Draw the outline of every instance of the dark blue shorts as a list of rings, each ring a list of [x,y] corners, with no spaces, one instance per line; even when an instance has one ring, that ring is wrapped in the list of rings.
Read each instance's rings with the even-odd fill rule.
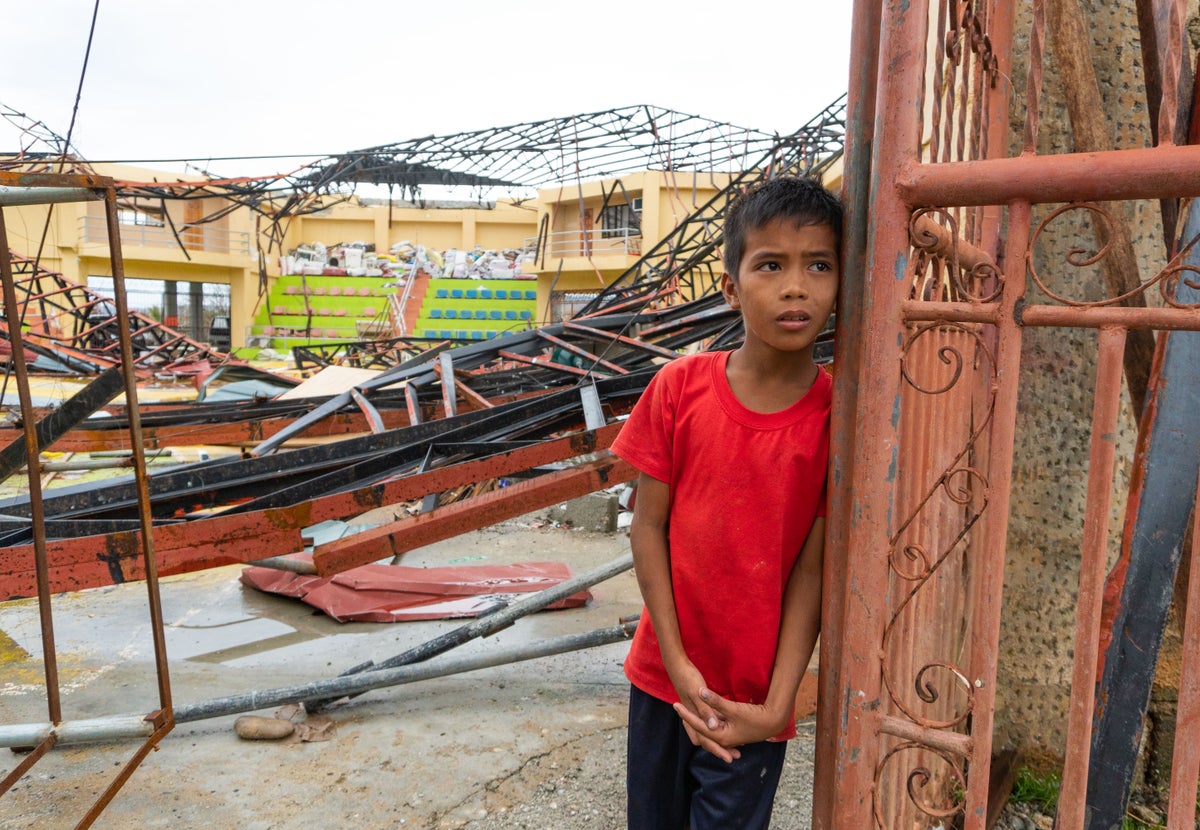
[[[786,752],[787,742],[762,742],[739,747],[742,757],[729,764],[692,744],[680,718],[672,706],[631,686],[627,756],[627,817],[629,830],[767,830]]]

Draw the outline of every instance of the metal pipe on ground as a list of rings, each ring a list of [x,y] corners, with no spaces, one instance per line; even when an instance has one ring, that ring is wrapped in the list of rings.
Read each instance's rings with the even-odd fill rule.
[[[610,644],[629,639],[637,628],[638,617],[630,617],[613,626],[488,652],[472,656],[360,673],[353,675],[257,691],[185,705],[174,710],[174,724],[192,722],[248,712],[317,697],[331,698],[462,673]],[[133,737],[143,738],[152,734],[156,728],[149,715],[126,714],[57,724],[41,723],[0,726],[0,747],[23,747],[35,745],[53,733],[57,738],[56,746]]]
[[[450,650],[471,640],[490,635],[512,625],[517,619],[543,609],[550,604],[633,568],[633,557],[631,552],[601,566],[504,606],[469,623],[376,664],[372,660],[355,666],[339,675],[344,677],[366,672],[373,672],[424,661]],[[306,711],[315,712],[335,701],[330,698],[314,699],[303,700]]]

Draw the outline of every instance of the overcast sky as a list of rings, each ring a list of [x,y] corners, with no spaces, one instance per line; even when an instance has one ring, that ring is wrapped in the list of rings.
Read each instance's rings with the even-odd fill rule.
[[[203,0],[102,0],[72,143],[90,159],[165,159],[277,154],[327,154],[427,135],[473,130],[645,103],[773,132],[791,132],[846,90],[851,3],[833,0],[821,3],[738,0],[719,3],[647,0],[605,0],[589,3],[506,0]],[[0,52],[0,104],[42,121],[60,135],[67,135],[95,0],[38,0],[5,17],[5,47]],[[290,161],[216,162],[210,168],[220,175],[266,174],[286,169]],[[18,133],[0,121],[0,150],[16,149]]]

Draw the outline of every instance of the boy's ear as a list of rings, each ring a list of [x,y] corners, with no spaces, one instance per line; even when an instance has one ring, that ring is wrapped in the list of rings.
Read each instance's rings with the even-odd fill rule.
[[[740,300],[737,293],[737,284],[733,277],[727,272],[723,272],[721,278],[721,290],[728,304],[734,309],[740,309]]]

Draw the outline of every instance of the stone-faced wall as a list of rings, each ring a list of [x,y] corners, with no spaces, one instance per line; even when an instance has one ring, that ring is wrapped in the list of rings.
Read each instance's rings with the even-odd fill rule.
[[[1005,585],[995,744],[1021,746],[1034,761],[1056,762],[1064,753],[1071,675],[1075,612],[1084,513],[1097,345],[1095,330],[1028,328],[1024,330]],[[1145,100],[1135,3],[1079,0],[1090,32],[1100,94],[1116,149],[1151,146],[1152,142]],[[1071,249],[1097,250],[1088,216],[1078,213],[1063,216],[1047,229],[1034,249],[1033,265],[1054,292],[1082,301],[1106,297],[1102,276],[1096,267],[1076,268],[1066,261]],[[1075,149],[1054,49],[1054,35],[1048,32],[1038,154],[1070,152]],[[1124,204],[1142,281],[1154,277],[1166,261],[1157,202]],[[1110,524],[1110,563],[1119,550],[1137,422],[1125,394]],[[1013,155],[1019,152],[1025,113],[1025,87],[1030,25],[1030,3],[1025,0],[1019,6],[1014,47],[1013,97],[1010,113]],[[1031,284],[1029,302],[1046,302],[1045,296]],[[1035,224],[1058,206],[1036,207]],[[1147,302],[1158,301],[1152,291]]]

